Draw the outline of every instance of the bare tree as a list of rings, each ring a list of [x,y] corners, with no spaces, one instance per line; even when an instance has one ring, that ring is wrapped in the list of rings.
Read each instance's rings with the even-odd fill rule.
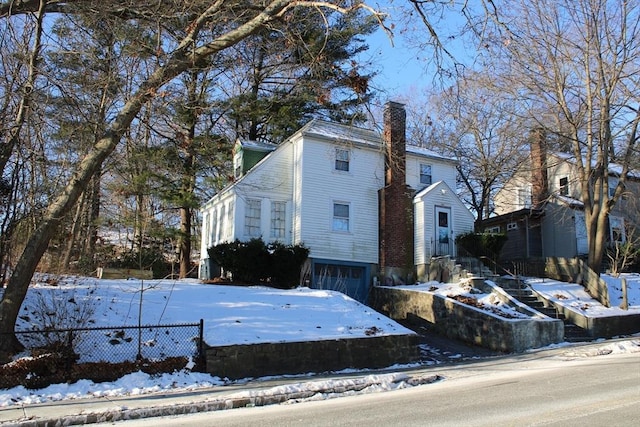
[[[508,99],[504,99],[491,83],[491,76],[487,71],[473,73],[469,72],[464,76],[459,76],[455,84],[447,89],[432,94],[424,107],[412,109],[427,116],[414,118],[412,126],[413,140],[429,148],[458,160],[459,195],[476,215],[475,229],[482,232],[482,221],[493,213],[492,199],[496,191],[510,174],[527,156],[522,149],[521,130],[524,122],[517,114],[517,104]]]
[[[501,74],[503,91],[512,95],[536,114],[532,118],[549,133],[568,142],[578,170],[581,198],[584,208],[588,242],[588,264],[594,271],[599,271],[605,254],[608,231],[607,223],[609,214],[624,192],[632,163],[639,140],[640,106],[640,4],[623,0],[537,0],[535,1],[509,2],[509,7],[502,8],[501,25],[494,27],[485,44],[492,54],[497,68],[508,69],[508,73]],[[610,191],[609,173],[612,162],[620,165],[618,184]]]
[[[22,347],[13,332],[20,307],[26,295],[31,278],[39,262],[63,217],[70,211],[91,179],[114,150],[145,104],[157,97],[162,87],[171,80],[193,67],[203,66],[209,58],[234,45],[257,31],[270,25],[278,26],[289,13],[300,8],[312,8],[320,12],[324,8],[345,13],[358,8],[368,8],[365,4],[358,2],[272,0],[256,5],[242,1],[217,1],[206,2],[196,1],[187,4],[192,7],[188,12],[193,16],[183,37],[173,46],[157,46],[166,53],[146,79],[140,82],[136,90],[125,102],[93,146],[79,162],[66,186],[48,205],[35,230],[31,235],[21,256],[14,269],[0,303],[0,352],[13,353]],[[110,2],[52,2],[44,2],[55,9],[89,4],[100,12],[118,13],[129,18],[135,13],[151,12],[148,16],[161,16],[155,8],[143,9],[140,2],[123,9],[109,11]],[[11,17],[11,13],[17,13],[33,7],[35,2],[26,0],[0,4],[0,17]],[[200,36],[205,34],[209,37],[203,40]],[[177,10],[167,10],[174,15]],[[202,31],[216,27],[214,31]],[[184,7],[184,2],[178,2]]]

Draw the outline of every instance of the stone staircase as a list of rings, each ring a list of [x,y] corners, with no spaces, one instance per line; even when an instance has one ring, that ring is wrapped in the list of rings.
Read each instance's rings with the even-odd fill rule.
[[[538,297],[535,293],[529,286],[518,279],[502,278],[497,281],[498,285],[515,299],[537,311],[549,317],[562,320],[564,324],[564,339],[568,342],[574,342],[591,341],[594,339],[588,335],[588,331],[572,323],[552,305]]]

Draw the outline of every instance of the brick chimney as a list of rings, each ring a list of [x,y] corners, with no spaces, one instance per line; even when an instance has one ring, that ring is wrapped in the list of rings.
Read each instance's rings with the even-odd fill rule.
[[[413,221],[413,191],[406,183],[406,113],[403,103],[389,102],[385,105],[383,119],[383,139],[385,147],[385,187],[380,190],[379,195],[380,213],[379,228],[380,254],[379,258],[380,272],[383,277],[383,284],[403,284],[413,281],[414,226]]]
[[[532,197],[532,208],[540,208],[547,199],[549,194],[547,155],[547,146],[546,133],[543,128],[536,128],[531,131],[529,139],[530,147],[531,173]]]

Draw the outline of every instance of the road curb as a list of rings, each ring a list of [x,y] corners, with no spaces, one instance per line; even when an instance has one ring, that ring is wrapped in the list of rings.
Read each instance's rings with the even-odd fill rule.
[[[383,382],[361,381],[354,380],[347,385],[324,387],[295,392],[281,393],[269,393],[269,389],[247,392],[236,392],[226,396],[214,398],[210,400],[176,404],[169,404],[137,408],[130,408],[124,407],[81,414],[61,416],[53,418],[27,418],[4,422],[0,422],[1,427],[45,427],[77,425],[113,422],[165,416],[173,416],[248,407],[257,407],[283,403],[290,401],[301,401],[309,399],[318,394],[327,394],[337,397],[346,393],[358,393],[369,387],[381,384]],[[443,379],[438,375],[417,375],[400,378],[394,382],[399,383],[403,382],[409,387],[433,383]]]

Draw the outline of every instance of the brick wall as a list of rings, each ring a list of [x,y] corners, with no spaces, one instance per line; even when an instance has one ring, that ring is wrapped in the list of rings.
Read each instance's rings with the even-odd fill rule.
[[[530,137],[530,151],[531,163],[532,207],[537,208],[546,201],[549,195],[548,175],[547,164],[547,149],[546,134],[543,129],[537,128],[532,131]]]
[[[385,187],[379,192],[380,232],[380,270],[384,277],[384,282],[390,284],[405,283],[413,273],[413,254],[414,250],[413,237],[414,233],[413,224],[413,206],[412,202],[413,192],[406,184],[406,113],[403,104],[390,102],[385,105],[383,138],[385,145]]]

